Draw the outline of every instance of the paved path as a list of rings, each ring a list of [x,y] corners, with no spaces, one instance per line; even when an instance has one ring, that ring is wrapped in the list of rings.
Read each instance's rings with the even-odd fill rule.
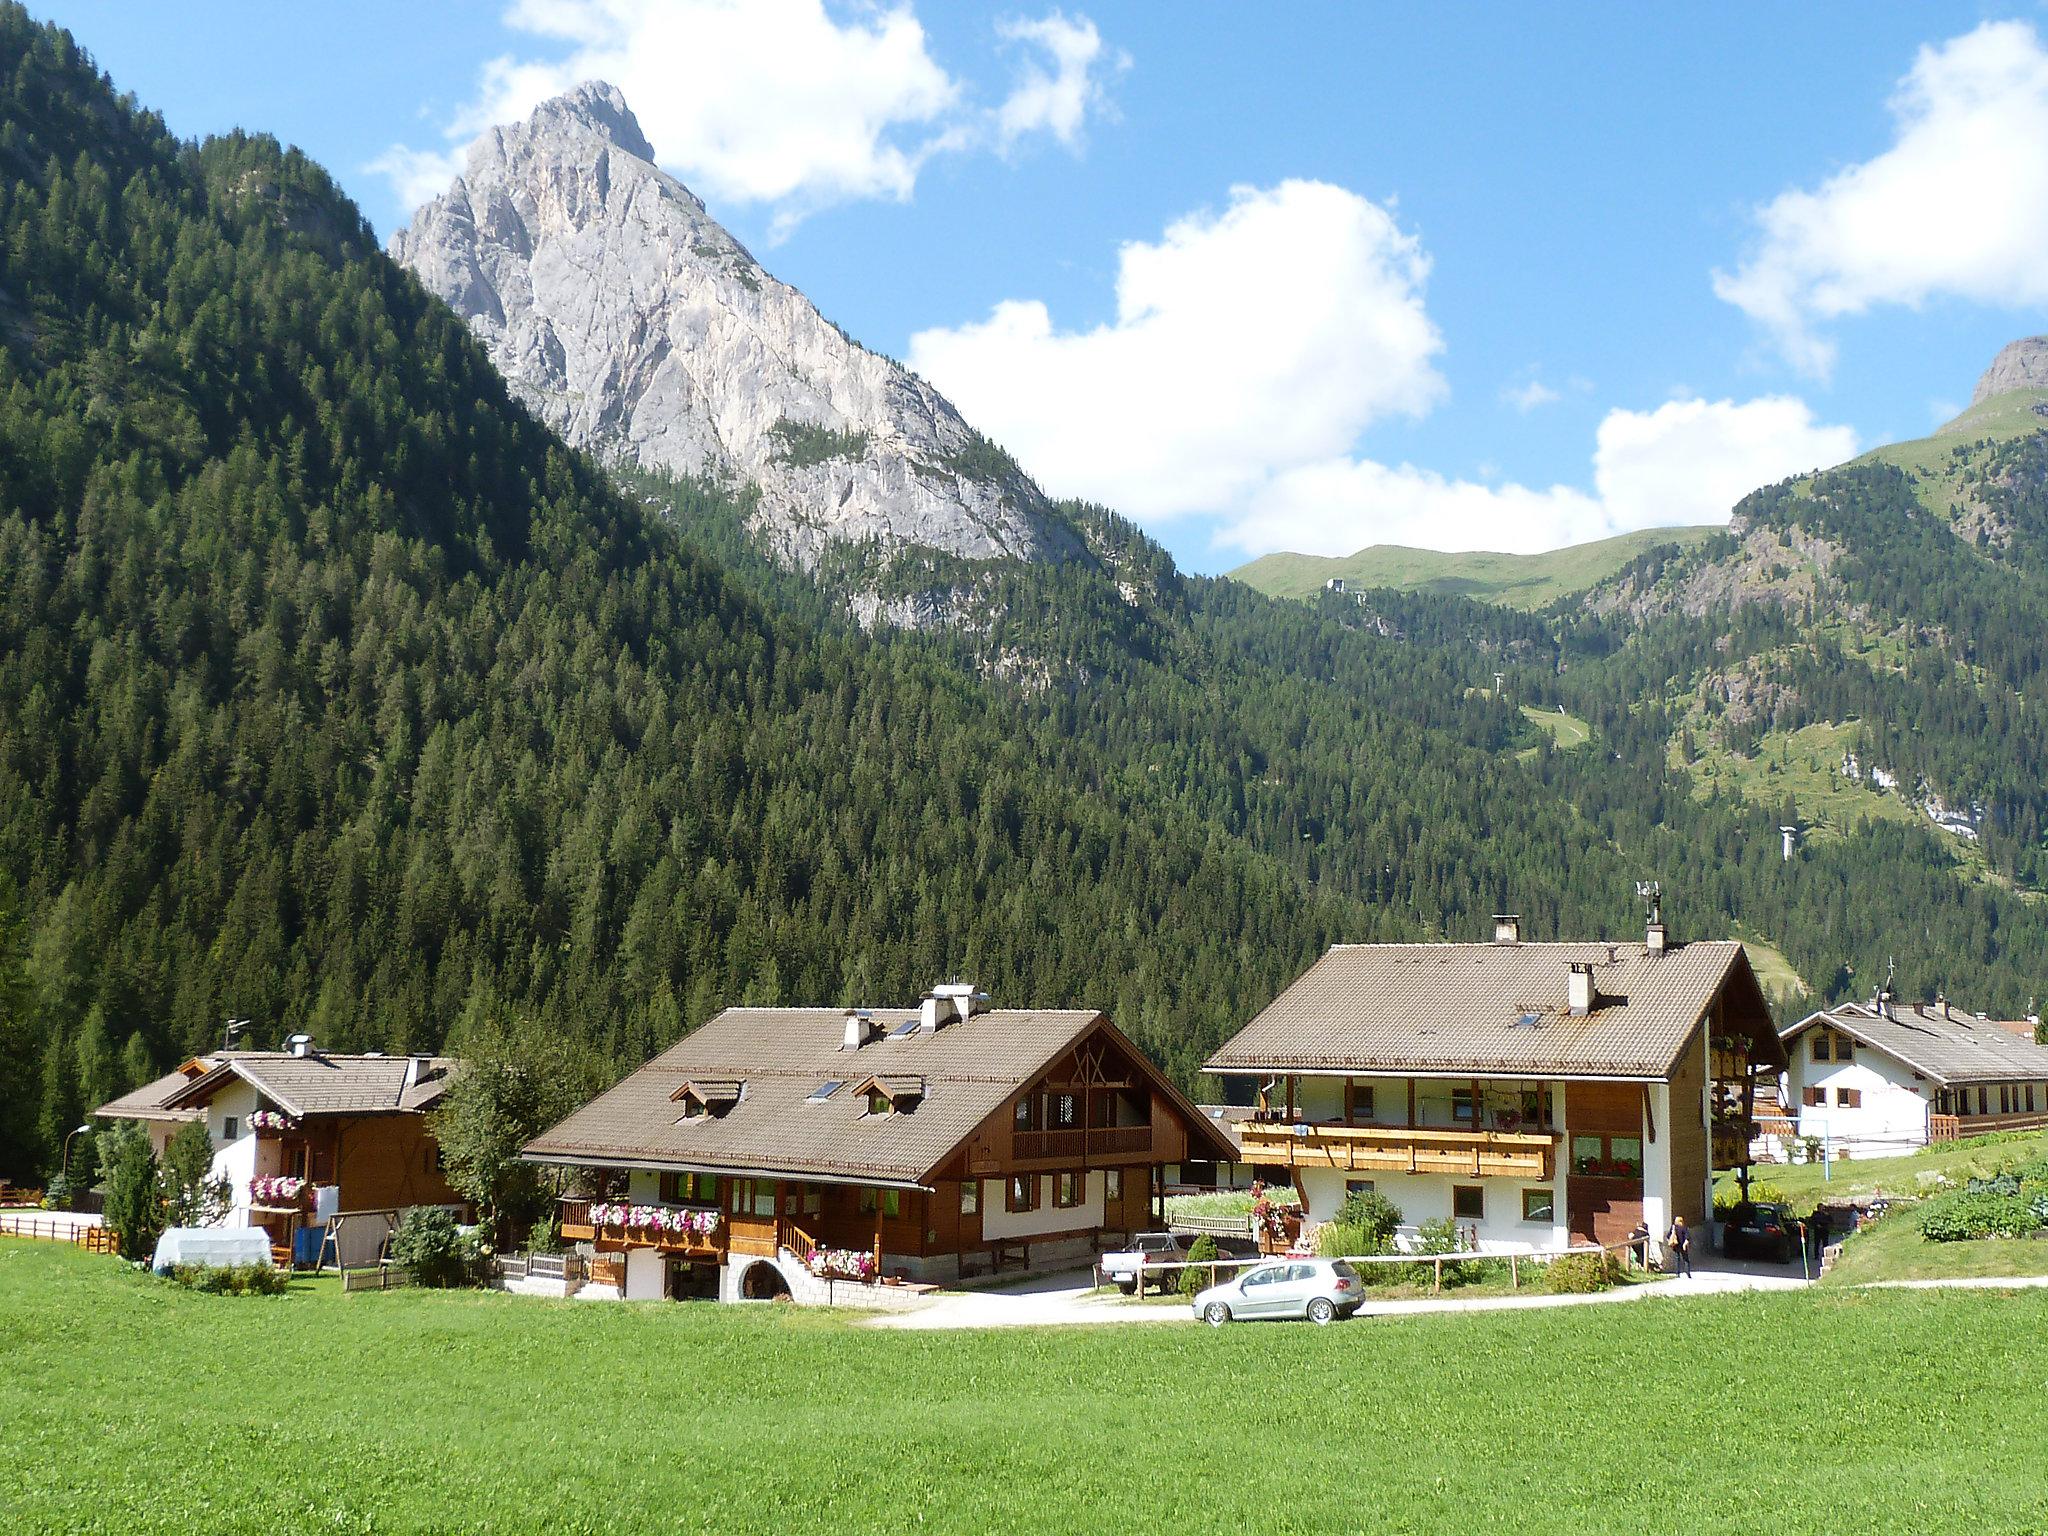
[[[1131,1323],[1193,1322],[1191,1308],[1179,1303],[1137,1303],[1113,1294],[1091,1294],[1092,1277],[1084,1270],[1035,1277],[1003,1288],[945,1294],[920,1309],[874,1318],[870,1326],[901,1329],[945,1329]],[[1420,1315],[1619,1303],[1653,1295],[1679,1297],[1757,1290],[1800,1289],[1808,1282],[1773,1267],[1732,1264],[1682,1279],[1671,1279],[1585,1295],[1553,1295],[1541,1292],[1513,1295],[1368,1302],[1358,1315],[1389,1318]]]
[[[2007,1289],[2048,1287],[2048,1275],[2038,1276],[1998,1277],[1982,1276],[1923,1279],[1906,1279],[1863,1283],[1852,1288],[1859,1289]]]

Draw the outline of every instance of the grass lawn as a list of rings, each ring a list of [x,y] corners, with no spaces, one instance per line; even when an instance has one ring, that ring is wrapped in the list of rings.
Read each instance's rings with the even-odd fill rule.
[[[1523,705],[1521,712],[1524,717],[1549,734],[1558,750],[1569,750],[1585,745],[1591,738],[1591,729],[1586,721],[1554,708],[1547,709]]]
[[[1808,996],[1811,990],[1786,956],[1772,944],[1739,930],[1746,954],[1763,990],[1772,1001],[1781,1003]]]
[[[1536,611],[1563,597],[1588,590],[1649,549],[1664,545],[1692,546],[1719,530],[1701,526],[1640,530],[1597,541],[1534,554],[1483,552],[1450,553],[1392,545],[1374,545],[1343,557],[1322,557],[1288,553],[1269,554],[1228,573],[1230,577],[1275,597],[1308,598],[1318,594],[1329,577],[1344,576],[1354,589],[1383,587],[1461,596],[1527,611]]]
[[[1828,1286],[1850,1286],[1890,1280],[1972,1277],[2031,1277],[2048,1275],[2048,1241],[2025,1239],[1996,1239],[1932,1243],[1922,1235],[1914,1212],[1902,1211],[1861,1229],[1846,1242],[1839,1258],[1821,1282]]]
[[[1862,1160],[1835,1160],[1830,1174],[1821,1164],[1757,1165],[1752,1170],[1753,1182],[1763,1182],[1779,1190],[1796,1215],[1809,1214],[1822,1199],[1863,1195],[1923,1195],[1974,1177],[1993,1175],[2008,1165],[2048,1155],[2048,1130],[2000,1140],[1982,1138],[1936,1145],[1903,1156]],[[1731,1172],[1717,1177],[1716,1195],[1733,1199],[1738,1182]],[[2042,1251],[2043,1272],[2048,1272],[2048,1250]]]
[[[864,1329],[825,1314],[770,1308],[554,1303],[492,1295],[399,1292],[345,1296],[310,1286],[278,1299],[200,1297],[56,1244],[0,1240],[1,1523],[8,1529],[118,1532],[774,1531],[905,1529],[1038,1532],[1193,1527],[1270,1532],[1504,1530],[1778,1532],[1858,1531],[2038,1531],[2048,1526],[2048,1481],[2028,1473],[2048,1435],[2048,1293],[1773,1293],[1338,1325],[1152,1326],[916,1334]],[[1786,1378],[1785,1362],[1826,1360],[1824,1385]]]

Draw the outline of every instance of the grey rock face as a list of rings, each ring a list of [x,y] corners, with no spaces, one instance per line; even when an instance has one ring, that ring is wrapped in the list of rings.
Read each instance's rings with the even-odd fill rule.
[[[652,470],[752,481],[761,491],[751,530],[776,557],[807,568],[830,543],[873,540],[885,548],[927,546],[968,558],[1062,559],[1080,546],[1029,480],[998,459],[940,394],[896,364],[857,345],[821,316],[801,293],[770,276],[682,183],[658,169],[639,126],[616,87],[591,82],[541,106],[525,124],[492,130],[472,148],[464,175],[392,238],[389,252],[466,318],[516,392],[570,443]]]
[[[2048,390],[2048,336],[2035,336],[2014,341],[2002,348],[1978,382],[1972,396],[1972,406],[1995,396],[2016,390]]]

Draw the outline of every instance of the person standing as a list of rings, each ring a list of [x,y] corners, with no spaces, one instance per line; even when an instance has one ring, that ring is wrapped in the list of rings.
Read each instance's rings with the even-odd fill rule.
[[[1651,1233],[1646,1221],[1640,1220],[1628,1235],[1629,1250],[1634,1267],[1641,1269],[1648,1269],[1648,1250]]]
[[[1671,1252],[1674,1276],[1690,1276],[1693,1272],[1691,1256],[1691,1232],[1683,1216],[1675,1215],[1665,1241]]]

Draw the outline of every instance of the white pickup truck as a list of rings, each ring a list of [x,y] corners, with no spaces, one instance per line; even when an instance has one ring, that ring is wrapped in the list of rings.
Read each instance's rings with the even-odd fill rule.
[[[1098,1272],[1104,1282],[1114,1282],[1125,1295],[1139,1293],[1147,1279],[1145,1271],[1148,1265],[1177,1263],[1187,1260],[1187,1242],[1179,1235],[1169,1232],[1140,1234],[1128,1250],[1103,1255],[1098,1264]],[[1164,1291],[1177,1285],[1181,1270],[1160,1269],[1154,1278]]]

